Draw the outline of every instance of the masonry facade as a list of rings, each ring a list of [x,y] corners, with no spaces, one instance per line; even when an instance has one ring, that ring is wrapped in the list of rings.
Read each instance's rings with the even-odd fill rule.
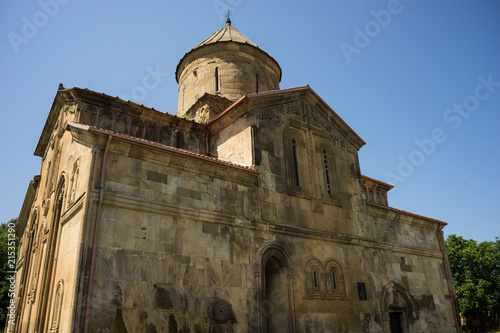
[[[228,24],[188,52],[181,60],[175,73],[179,84],[179,116],[166,114],[134,103],[84,89],[59,87],[34,155],[42,157],[41,171],[30,183],[16,229],[21,241],[17,270],[16,325],[7,326],[11,332],[458,332],[454,297],[442,232],[445,222],[388,207],[389,184],[361,175],[357,152],[366,143],[308,86],[280,90],[281,68],[273,58]]]

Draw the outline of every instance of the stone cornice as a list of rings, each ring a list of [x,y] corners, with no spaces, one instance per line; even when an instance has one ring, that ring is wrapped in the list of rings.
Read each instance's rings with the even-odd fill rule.
[[[372,216],[379,217],[389,220],[396,221],[396,222],[435,230],[437,228],[436,224],[442,227],[441,228],[447,225],[447,223],[439,220],[420,215],[402,210],[390,207],[384,206],[371,202],[367,202],[367,213]]]

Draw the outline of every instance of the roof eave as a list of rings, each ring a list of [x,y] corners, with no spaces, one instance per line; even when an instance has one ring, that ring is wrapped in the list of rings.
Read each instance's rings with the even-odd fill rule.
[[[107,136],[111,135],[112,137],[122,141],[124,141],[149,147],[149,148],[156,149],[172,153],[181,156],[202,160],[209,163],[241,170],[257,176],[261,173],[254,168],[223,160],[213,157],[191,152],[186,150],[169,146],[151,141],[130,136],[118,133],[108,130],[101,129],[96,127],[73,122],[69,121],[67,124],[67,129],[88,132]]]
[[[303,86],[295,87],[284,89],[263,92],[252,94],[244,95],[230,106],[224,111],[216,117],[207,123],[209,127],[242,104],[251,99],[290,93],[302,91],[309,92],[323,105],[333,114],[336,119],[345,129],[350,134],[352,141],[354,141],[357,150],[358,150],[367,143],[343,120],[309,85],[305,85]]]

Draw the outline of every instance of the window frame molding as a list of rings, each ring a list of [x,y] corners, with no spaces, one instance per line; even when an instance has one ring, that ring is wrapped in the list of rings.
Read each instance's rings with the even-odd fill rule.
[[[333,146],[325,139],[318,139],[316,142],[317,167],[319,171],[319,181],[321,194],[321,198],[324,203],[330,203],[341,206],[340,194],[338,184],[338,174],[335,161],[335,155]],[[330,186],[330,193],[328,193],[328,182]],[[326,157],[326,163],[324,162]]]
[[[305,285],[306,293],[304,297],[306,299],[347,300],[344,277],[344,270],[338,261],[332,258],[330,258],[322,262],[315,257],[310,257],[306,259],[305,268]],[[317,271],[318,287],[314,287],[314,272]],[[333,284],[331,272],[335,272],[335,280],[336,288],[333,288]]]
[[[309,186],[310,182],[308,178],[307,171],[303,166],[308,164],[306,162],[307,158],[305,134],[303,130],[293,127],[289,127],[284,131],[283,136],[284,152],[286,168],[285,167],[286,173],[288,194],[291,195],[304,197],[310,199]]]

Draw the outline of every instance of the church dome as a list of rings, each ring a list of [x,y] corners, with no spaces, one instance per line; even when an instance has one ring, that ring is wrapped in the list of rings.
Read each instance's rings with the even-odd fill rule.
[[[233,102],[239,99],[244,95],[259,92],[279,89],[279,83],[281,79],[281,69],[276,60],[233,27],[229,18],[225,26],[215,32],[184,55],[177,66],[176,71],[176,79],[179,85],[179,94],[178,115],[183,116],[202,97],[207,93],[221,97]]]

